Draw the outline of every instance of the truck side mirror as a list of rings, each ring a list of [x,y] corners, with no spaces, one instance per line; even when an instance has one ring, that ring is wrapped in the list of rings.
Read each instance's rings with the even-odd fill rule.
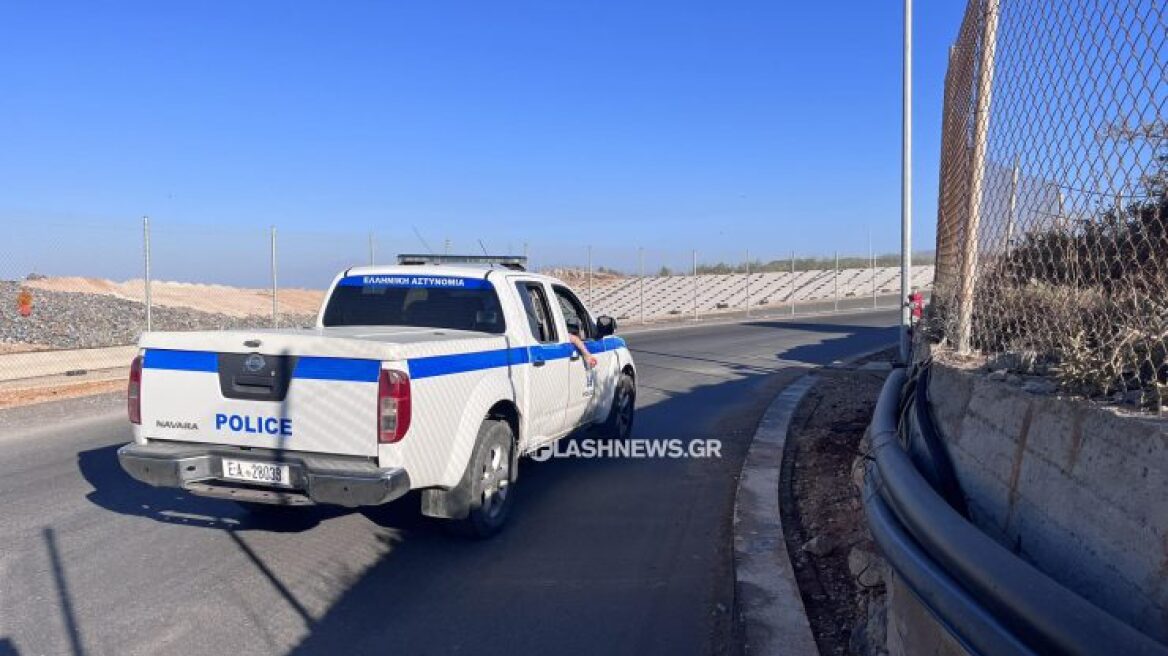
[[[606,315],[602,315],[597,318],[597,328],[598,336],[602,338],[613,334],[616,332],[617,326],[616,320],[610,316]]]

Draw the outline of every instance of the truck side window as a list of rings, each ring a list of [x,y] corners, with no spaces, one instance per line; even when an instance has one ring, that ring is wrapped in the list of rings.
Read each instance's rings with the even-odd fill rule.
[[[562,311],[566,323],[579,326],[579,339],[586,340],[593,338],[595,333],[590,316],[581,303],[571,291],[564,287],[554,286],[553,289]]]
[[[556,329],[551,319],[550,307],[542,285],[538,283],[521,281],[516,284],[530,327],[532,335],[536,340],[542,343],[551,343],[557,341]]]

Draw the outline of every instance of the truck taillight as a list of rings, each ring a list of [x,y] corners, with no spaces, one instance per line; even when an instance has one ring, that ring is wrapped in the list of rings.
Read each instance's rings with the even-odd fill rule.
[[[134,424],[141,424],[141,392],[142,360],[142,356],[136,356],[131,363],[127,393],[127,409],[130,422]]]
[[[378,396],[378,439],[380,443],[395,443],[403,438],[410,426],[412,406],[409,376],[405,372],[383,369],[380,373]]]

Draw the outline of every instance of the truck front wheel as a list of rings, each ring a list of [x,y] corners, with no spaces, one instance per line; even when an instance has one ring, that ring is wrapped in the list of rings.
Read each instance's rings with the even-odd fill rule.
[[[512,472],[514,441],[513,433],[507,422],[499,420],[485,420],[480,429],[467,474],[469,478],[470,505],[468,515],[454,524],[458,532],[471,537],[486,538],[498,532],[506,521],[513,503]]]

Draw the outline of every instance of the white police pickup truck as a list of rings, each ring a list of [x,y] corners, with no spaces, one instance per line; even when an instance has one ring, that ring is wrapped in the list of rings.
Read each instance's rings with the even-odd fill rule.
[[[412,490],[421,490],[422,513],[452,520],[469,534],[486,537],[502,527],[513,501],[518,459],[583,427],[597,426],[605,436],[620,440],[630,433],[634,415],[636,369],[612,317],[593,317],[572,290],[558,279],[526,272],[513,261],[477,265],[445,262],[352,268],[335,278],[312,329],[144,333],[130,375],[128,410],[135,440],[118,451],[121,466],[134,478],[156,486],[179,487],[193,494],[231,499],[257,510],[265,505],[336,504],[353,507],[387,503]],[[593,367],[569,338],[576,334],[597,361]]]

